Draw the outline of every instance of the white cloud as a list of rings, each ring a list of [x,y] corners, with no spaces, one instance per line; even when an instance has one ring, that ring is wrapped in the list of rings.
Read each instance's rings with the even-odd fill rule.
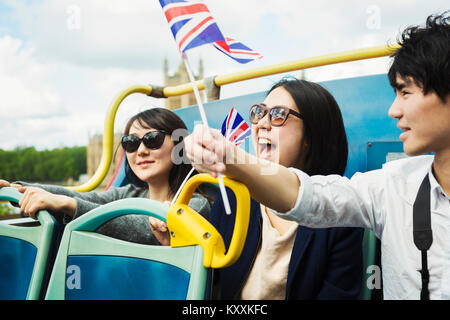
[[[103,133],[105,115],[114,97],[127,86],[138,84],[144,85],[161,83],[161,73],[142,70],[115,68],[82,68],[67,64],[57,62],[44,64],[37,61],[34,48],[25,48],[21,40],[6,36],[0,39],[0,87],[2,91],[2,99],[0,103],[1,121],[0,148],[10,149],[18,145],[36,145],[39,149],[67,145],[87,145],[89,134]],[[129,117],[141,110],[153,105],[162,106],[164,101],[151,98],[141,94],[135,94],[125,99],[116,115],[116,130],[121,130]]]
[[[0,87],[2,91],[0,126],[0,148],[12,148],[17,145],[35,145],[39,148],[87,143],[89,133],[102,133],[106,109],[119,91],[133,84],[163,85],[162,66],[164,57],[168,56],[171,72],[177,68],[180,60],[174,41],[157,0],[97,0],[93,1],[79,0],[2,0],[11,8],[8,19],[0,21],[0,30],[14,32],[0,37]],[[191,63],[196,71],[198,58],[203,57],[206,76],[227,74],[303,58],[383,44],[394,40],[401,29],[410,24],[422,24],[428,14],[448,9],[448,0],[365,0],[332,1],[328,0],[303,1],[295,0],[251,0],[239,1],[205,0],[225,35],[232,36],[263,54],[264,58],[248,65],[240,65],[209,47],[194,49],[188,53]],[[310,69],[306,71],[307,78],[315,82],[359,75],[386,72],[390,59],[383,58]],[[164,101],[134,94],[125,100],[117,113],[116,130],[120,130],[131,115],[151,105],[162,105]],[[276,75],[222,87],[222,98],[264,90],[284,75]],[[298,76],[300,72],[291,72]]]
[[[102,99],[105,112],[114,100],[117,94],[129,87],[135,85],[159,85],[163,81],[161,73],[149,71],[117,68],[109,68],[102,70],[92,70],[90,80],[92,87],[91,89],[97,93]],[[123,130],[124,126],[129,118],[135,114],[143,110],[153,106],[164,106],[164,100],[150,97],[140,93],[134,93],[126,98],[121,104],[116,115],[115,130],[119,131]],[[95,130],[103,132],[103,121],[101,126],[97,126]]]
[[[55,89],[47,80],[49,73],[47,66],[36,61],[33,56],[34,52],[34,48],[24,48],[21,40],[12,38],[8,36],[5,36],[0,39],[0,88],[2,89],[1,108],[2,118],[5,120],[19,116],[26,118],[40,116],[46,116],[59,112],[60,97],[58,93]]]
[[[54,60],[79,65],[99,68],[108,67],[123,67],[135,69],[160,66],[163,57],[168,51],[176,53],[176,48],[168,27],[164,22],[161,10],[158,1],[136,0],[132,3],[120,0],[108,1],[56,0],[44,0],[37,2],[14,1],[10,3],[14,9],[16,19],[20,23],[21,31],[31,39],[36,46],[41,59],[46,60]]]

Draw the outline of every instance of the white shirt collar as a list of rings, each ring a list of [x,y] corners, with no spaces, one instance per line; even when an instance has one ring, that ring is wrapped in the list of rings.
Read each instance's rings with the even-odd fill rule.
[[[431,165],[428,172],[429,174],[430,180],[430,184],[431,190],[435,190],[435,189],[442,195],[446,198],[450,200],[450,196],[445,193],[441,186],[437,181],[432,171],[432,165]]]
[[[438,206],[439,199],[442,197],[444,199],[450,200],[450,197],[444,191],[441,186],[437,181],[433,173],[432,166],[431,164],[428,170],[430,185],[431,190],[432,208],[436,210]],[[434,197],[434,202],[433,200]]]

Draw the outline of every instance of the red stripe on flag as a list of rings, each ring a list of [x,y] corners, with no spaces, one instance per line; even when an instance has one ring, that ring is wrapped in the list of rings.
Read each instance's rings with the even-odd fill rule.
[[[181,49],[184,43],[191,35],[208,22],[208,21],[213,20],[213,17],[211,16],[209,16],[202,21],[188,33],[183,37],[179,43],[179,48]]]
[[[209,12],[208,8],[203,4],[193,4],[195,5],[187,6],[170,8],[164,12],[167,20],[170,23],[172,19],[181,16],[188,14],[193,14],[201,12]]]
[[[248,125],[246,123],[246,126],[241,125],[233,134],[234,135],[230,136],[229,140],[232,141],[236,140],[237,137],[246,130],[248,129]]]
[[[234,109],[233,107],[230,111],[227,121],[226,128],[226,132],[230,129],[229,124],[232,117],[233,112],[234,114]]]
[[[259,53],[246,51],[230,50],[229,52],[233,54],[239,54],[252,55],[256,55],[254,56],[260,55]]]
[[[216,41],[215,44],[224,50],[228,52],[230,51],[229,45],[224,41],[220,40],[221,41]]]

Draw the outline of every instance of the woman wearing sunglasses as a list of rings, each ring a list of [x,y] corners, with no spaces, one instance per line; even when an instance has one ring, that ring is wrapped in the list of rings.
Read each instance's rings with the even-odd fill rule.
[[[238,261],[228,268],[216,270],[221,299],[355,299],[360,294],[362,273],[362,229],[352,228],[310,229],[280,218],[269,208],[252,199],[249,229],[244,249]],[[310,174],[334,174],[343,175],[346,167],[348,148],[342,117],[338,106],[331,94],[318,84],[296,79],[283,79],[272,87],[263,102],[250,107],[249,115],[252,126],[252,137],[257,159],[228,142],[216,132],[197,126],[192,134],[185,139],[188,158],[201,155],[205,165],[194,165],[198,170],[211,173],[220,172],[247,183],[250,191],[255,190],[251,179],[243,179],[257,174],[269,180],[278,178],[270,163],[276,163],[288,167],[298,168]],[[234,217],[226,215],[219,194],[211,211],[211,220],[229,245],[230,237],[225,236],[232,234]],[[228,195],[232,209],[236,208],[236,200],[231,191]],[[273,189],[273,197],[284,198],[282,194]],[[255,166],[256,161],[263,165]],[[224,164],[225,159],[232,161]]]
[[[125,171],[130,184],[126,186],[117,188],[113,187],[104,192],[94,192],[79,193],[62,187],[47,185],[30,184],[23,182],[19,182],[10,185],[18,188],[24,194],[21,199],[19,205],[24,213],[34,218],[38,210],[47,209],[56,215],[63,214],[63,223],[67,223],[100,205],[124,198],[141,197],[167,203],[171,201],[192,167],[187,159],[178,159],[175,165],[172,159],[172,152],[188,133],[184,122],[174,113],[168,110],[160,108],[154,108],[142,112],[132,117],[127,123],[124,135],[121,140],[121,144],[126,153]],[[140,215],[125,215],[116,218],[106,223],[97,230],[101,234],[128,241],[156,245],[160,244],[152,231],[155,225],[159,227],[159,222],[156,218],[149,221],[148,217]],[[189,206],[204,216],[209,217],[210,204],[203,193],[194,193]],[[0,179],[0,187],[10,186],[8,182]],[[171,140],[178,137],[176,141]]]

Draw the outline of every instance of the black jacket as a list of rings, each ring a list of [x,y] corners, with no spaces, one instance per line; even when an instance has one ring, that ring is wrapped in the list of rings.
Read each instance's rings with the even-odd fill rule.
[[[362,246],[363,228],[337,228],[315,229],[299,226],[295,240],[288,271],[286,294],[286,299],[357,299],[360,291],[363,271],[362,254]],[[262,223],[260,204],[252,199],[251,203],[249,227],[245,244],[241,255],[237,262],[226,268],[215,270],[215,278],[218,274],[221,299],[237,299],[246,280],[260,246]],[[236,204],[236,199],[232,191],[227,190],[230,203],[233,214],[226,216],[220,192],[218,195],[211,212],[211,221],[221,234],[228,249],[233,232]]]

